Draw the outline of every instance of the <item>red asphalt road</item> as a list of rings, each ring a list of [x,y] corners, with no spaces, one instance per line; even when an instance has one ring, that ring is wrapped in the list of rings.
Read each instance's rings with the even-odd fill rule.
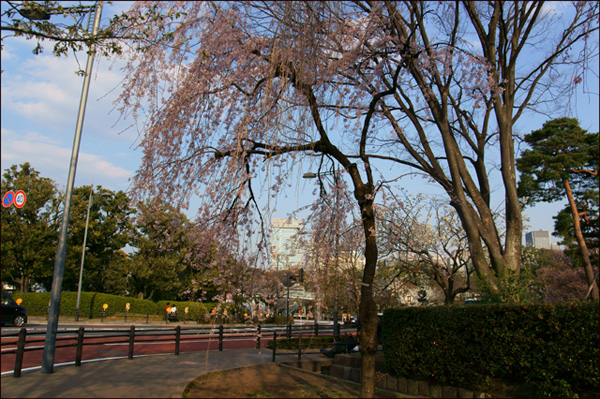
[[[117,338],[85,338],[82,354],[82,362],[95,359],[122,357],[128,357],[129,346],[128,342],[117,343],[113,341],[126,341],[128,336]],[[152,336],[146,337],[139,335],[135,340],[133,355],[174,354],[175,350],[175,341],[173,336]],[[218,350],[218,338],[197,337],[182,335],[180,343],[180,353],[189,352],[200,352],[210,350]],[[44,342],[45,336],[34,337],[35,342],[28,342],[25,347],[22,369],[41,366]],[[56,345],[73,345],[65,348],[56,347],[55,352],[54,364],[74,362],[76,357],[76,338],[63,341],[57,339]],[[16,338],[3,338],[2,339],[1,372],[14,371],[16,353],[4,353],[5,349],[16,348]],[[253,336],[226,336],[223,342],[223,350],[230,349],[252,348],[257,345]],[[268,338],[263,336],[261,340],[261,347],[266,347]],[[10,341],[15,342],[15,346],[3,344]],[[160,339],[166,339],[161,342],[155,342]],[[153,342],[143,342],[148,339]],[[39,348],[35,350],[26,350],[28,349]]]

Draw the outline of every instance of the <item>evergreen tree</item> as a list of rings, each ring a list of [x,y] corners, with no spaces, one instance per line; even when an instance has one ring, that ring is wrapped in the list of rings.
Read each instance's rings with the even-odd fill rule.
[[[2,208],[1,245],[2,269],[1,267],[2,282],[11,285],[16,285],[19,291],[27,292],[33,283],[47,284],[51,280],[58,236],[58,223],[60,219],[58,214],[59,196],[55,183],[49,178],[40,177],[40,173],[27,162],[18,167],[14,165],[4,171],[2,182],[2,196],[8,191],[15,191],[22,190],[26,195],[26,201],[23,207],[18,208],[13,205]]]
[[[597,200],[598,180],[598,133],[589,133],[580,127],[577,119],[567,118],[558,118],[544,123],[542,129],[533,131],[524,138],[531,148],[524,151],[517,161],[517,166],[521,173],[519,185],[520,197],[528,197],[528,204],[540,201],[551,202],[567,197],[570,211],[574,237],[578,245],[580,258],[585,271],[588,284],[592,288],[591,297],[598,301],[598,287],[594,274],[586,241],[583,232],[582,222],[590,223],[590,198]],[[558,226],[565,235],[564,222],[560,222]]]
[[[77,291],[86,223],[88,204],[90,206],[83,277],[83,290],[108,293],[121,294],[126,290],[126,275],[123,262],[127,261],[121,250],[132,241],[133,217],[134,210],[129,206],[130,198],[122,191],[114,192],[100,186],[94,187],[90,205],[91,186],[84,186],[73,189],[73,201],[69,223],[66,264],[63,285],[63,291]]]

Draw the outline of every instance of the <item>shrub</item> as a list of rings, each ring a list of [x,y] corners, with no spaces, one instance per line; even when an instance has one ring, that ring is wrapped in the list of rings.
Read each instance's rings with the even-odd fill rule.
[[[401,376],[435,380],[441,383],[484,390],[490,378],[501,378],[533,384],[541,396],[557,396],[573,395],[576,391],[587,390],[598,391],[599,325],[599,303],[571,303],[548,305],[489,305],[423,308],[390,309],[385,312],[383,320],[384,352],[389,369]]]
[[[126,303],[131,304],[128,313],[131,317],[150,314],[161,319],[164,315],[164,307],[168,301],[153,302],[149,300],[108,294],[89,292],[82,292],[80,300],[80,318],[101,318],[104,303],[108,305],[105,311],[105,317],[123,317],[126,310]],[[12,295],[14,299],[21,298],[29,316],[46,316],[48,309],[51,292],[44,293],[16,293]],[[183,319],[185,306],[189,308],[187,319],[206,322],[205,316],[217,303],[205,303],[176,301],[179,317]],[[63,292],[61,296],[60,316],[67,317],[75,317],[77,292]]]
[[[124,314],[126,309],[126,303],[130,303],[130,314],[138,313],[143,314],[149,313],[154,314],[158,313],[158,308],[155,302],[142,299],[107,294],[88,292],[82,292],[80,300],[80,317],[87,318],[99,318],[102,314],[103,305],[107,304],[108,306],[105,312],[106,317]],[[50,291],[45,293],[14,293],[12,297],[23,299],[22,305],[26,307],[29,316],[46,316],[51,295]],[[77,292],[63,292],[61,296],[60,315],[74,317],[76,312]]]

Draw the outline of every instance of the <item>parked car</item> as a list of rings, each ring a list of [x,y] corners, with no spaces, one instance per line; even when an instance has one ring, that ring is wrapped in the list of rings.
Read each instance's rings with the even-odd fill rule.
[[[10,323],[15,326],[20,327],[24,325],[27,321],[27,316],[25,307],[18,304],[16,302],[8,293],[2,292],[1,295],[1,324]]]

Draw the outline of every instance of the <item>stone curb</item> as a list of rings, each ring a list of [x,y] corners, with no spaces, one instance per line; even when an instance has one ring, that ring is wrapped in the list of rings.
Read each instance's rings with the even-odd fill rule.
[[[381,369],[381,365],[376,363],[376,387],[380,389],[416,397],[447,398],[457,399],[458,398],[492,398],[492,394],[481,392],[476,392],[466,389],[449,386],[445,386],[421,380],[416,380],[391,376]],[[360,357],[343,354],[335,355],[334,362],[331,366],[330,371],[331,376],[335,378],[347,380],[353,382],[361,382]]]

